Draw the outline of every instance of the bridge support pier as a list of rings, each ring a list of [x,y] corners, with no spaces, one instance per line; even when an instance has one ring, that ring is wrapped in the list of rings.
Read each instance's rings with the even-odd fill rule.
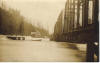
[[[86,61],[89,62],[94,62],[94,45],[93,44],[95,43],[91,42],[88,42],[87,45],[87,52]]]

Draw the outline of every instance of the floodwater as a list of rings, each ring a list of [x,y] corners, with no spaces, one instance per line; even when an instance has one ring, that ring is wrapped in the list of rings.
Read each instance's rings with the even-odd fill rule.
[[[0,61],[9,62],[28,62],[39,61],[43,62],[41,61],[45,62],[45,61],[49,62],[47,61],[54,62],[56,61],[57,62],[61,61],[59,62],[82,62],[86,61],[86,51],[85,47],[86,49],[86,44],[83,44],[79,45],[81,44],[73,44],[65,42],[59,42],[51,41],[47,40],[47,41],[45,40],[41,41],[37,41],[25,40],[27,41],[23,40],[0,40]],[[84,47],[84,48],[81,47],[85,46]],[[80,46],[82,45],[83,45],[84,46]]]

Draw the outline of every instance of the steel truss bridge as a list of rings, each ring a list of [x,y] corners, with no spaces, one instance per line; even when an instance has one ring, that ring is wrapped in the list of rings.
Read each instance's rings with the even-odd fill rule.
[[[91,62],[94,61],[94,54],[98,55],[97,56],[97,61],[99,61],[99,23],[98,17],[99,11],[99,0],[67,0],[67,2],[66,2],[64,10],[62,10],[55,25],[53,39],[54,37],[54,40],[58,41],[62,41],[76,43],[83,43],[87,44],[87,57],[86,55],[87,61]],[[93,44],[96,43],[94,42],[98,43],[98,45]]]

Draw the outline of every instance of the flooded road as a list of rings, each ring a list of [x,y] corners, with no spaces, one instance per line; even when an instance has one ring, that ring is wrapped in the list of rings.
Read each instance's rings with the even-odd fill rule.
[[[65,42],[61,42],[47,41],[32,41],[26,40],[28,41],[14,40],[0,40],[0,61],[9,61],[14,62],[12,61],[16,62],[20,62],[18,61],[23,62],[21,61],[26,62],[24,61],[28,62],[27,61],[31,62],[36,61],[54,61],[52,62],[59,61],[57,62],[62,61],[62,62],[64,61],[71,62],[75,61],[76,62],[85,61],[86,57],[85,59],[86,55],[86,51],[84,50],[85,51],[81,51],[82,47],[81,49],[78,47],[81,47],[76,44],[73,44]],[[86,46],[85,44],[84,46]]]

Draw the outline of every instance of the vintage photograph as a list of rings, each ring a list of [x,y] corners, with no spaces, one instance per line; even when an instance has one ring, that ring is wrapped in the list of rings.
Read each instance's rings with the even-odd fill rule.
[[[99,0],[0,0],[0,62],[99,62],[99,13]]]

